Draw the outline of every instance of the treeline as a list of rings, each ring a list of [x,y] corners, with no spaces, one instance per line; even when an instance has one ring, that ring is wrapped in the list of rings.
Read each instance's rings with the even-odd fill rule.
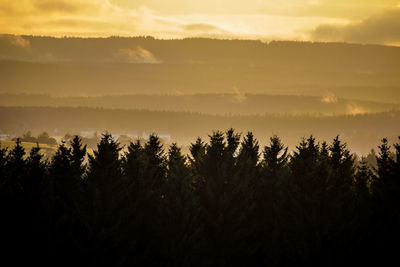
[[[180,64],[185,63],[218,63],[253,64],[279,67],[283,65],[290,67],[313,69],[323,66],[332,69],[371,69],[375,71],[383,71],[392,70],[399,67],[400,49],[396,47],[339,43],[321,43],[286,41],[263,42],[259,40],[223,40],[203,38],[196,38],[163,40],[150,37],[143,37],[77,38],[61,38],[33,36],[0,35],[0,56],[5,59],[31,61],[103,62],[129,62],[127,57],[115,57],[117,52],[123,49],[130,49],[134,51],[138,46],[147,50],[162,63]],[[22,39],[25,45],[21,45]]]
[[[95,151],[88,155],[79,137],[75,137],[70,144],[62,143],[51,160],[44,161],[37,146],[26,155],[18,140],[13,150],[0,149],[0,190],[2,261],[12,260],[15,265],[25,263],[45,265],[128,266],[152,266],[156,265],[179,266],[202,266],[206,265],[227,266],[261,265],[278,266],[332,266],[352,264],[382,264],[397,259],[398,245],[400,238],[400,144],[394,144],[394,157],[385,138],[379,147],[376,169],[370,169],[364,160],[356,168],[354,157],[337,136],[329,145],[325,142],[319,143],[312,136],[300,142],[292,155],[277,136],[271,137],[269,144],[262,148],[251,132],[242,137],[231,129],[224,133],[218,131],[209,136],[208,143],[198,138],[190,147],[190,155],[184,156],[175,143],[166,150],[154,134],[144,143],[130,143],[127,151],[122,153],[120,144],[108,133],[103,135]]]
[[[32,131],[28,131],[21,136],[23,137],[17,138],[13,138],[12,141],[17,141],[17,139],[22,142],[30,142],[43,144],[52,145],[57,145],[57,140],[49,135],[47,132],[43,132],[36,137],[33,136],[31,132]]]
[[[338,98],[332,94],[324,96],[275,95],[259,94],[245,94],[238,91],[236,93],[226,94],[211,94],[163,95],[159,94],[155,95],[147,95],[143,94],[133,95],[112,95],[96,96],[56,97],[48,95],[32,94],[0,94],[0,106],[14,106],[21,107],[25,106],[34,107],[84,107],[116,109],[140,109],[164,111],[195,112],[216,115],[225,115],[229,114],[234,115],[277,114],[302,114],[307,113],[311,114],[338,115],[360,113],[364,112],[369,113],[380,112],[400,109],[400,104],[387,103]]]

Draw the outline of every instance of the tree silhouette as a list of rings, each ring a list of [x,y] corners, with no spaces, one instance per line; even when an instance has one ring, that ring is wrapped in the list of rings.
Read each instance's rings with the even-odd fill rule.
[[[270,138],[270,143],[263,148],[263,159],[260,163],[261,172],[258,176],[257,189],[257,208],[256,217],[259,224],[258,229],[260,236],[263,236],[263,243],[261,244],[263,263],[272,264],[272,259],[279,251],[280,237],[278,227],[279,224],[284,224],[284,222],[279,220],[278,209],[278,205],[282,205],[285,204],[285,198],[281,189],[287,174],[288,152],[288,147],[285,148],[280,139],[276,135]]]
[[[7,177],[2,185],[1,190],[7,191],[14,196],[9,196],[17,199],[21,197],[21,195],[23,188],[22,180],[25,172],[26,166],[26,161],[24,157],[26,153],[23,147],[22,147],[20,139],[17,139],[15,147],[11,150],[7,156],[6,167],[7,172],[6,177]]]
[[[160,237],[163,244],[162,249],[163,257],[170,266],[187,266],[195,260],[196,251],[202,248],[202,239],[203,229],[200,221],[198,220],[199,216],[199,203],[198,199],[194,194],[193,181],[186,162],[186,158],[182,155],[181,150],[174,142],[168,150],[167,171],[166,182],[163,188],[163,199],[160,211],[161,217],[161,221],[159,227]]]
[[[104,133],[93,155],[89,154],[89,159],[88,172],[86,182],[86,194],[88,198],[86,202],[86,207],[84,221],[90,245],[88,251],[84,252],[89,254],[89,264],[120,264],[124,257],[116,257],[120,252],[123,256],[125,251],[120,247],[124,242],[129,215],[129,213],[125,213],[127,210],[126,201],[127,195],[126,184],[123,178],[122,167],[119,154],[121,150],[118,142],[108,133]]]
[[[205,157],[206,153],[206,145],[202,140],[201,138],[197,138],[194,144],[192,142],[189,148],[190,152],[190,156],[188,157],[189,161],[189,168],[191,172],[191,176],[193,177],[193,181],[195,184],[199,184],[203,182],[204,182],[203,178],[201,174],[203,167]]]
[[[377,165],[377,169],[375,169],[374,190],[374,213],[376,222],[375,237],[376,251],[384,256],[385,262],[389,262],[394,259],[396,249],[393,247],[388,247],[383,244],[397,242],[400,237],[400,231],[398,228],[400,221],[400,209],[398,205],[400,198],[399,192],[400,188],[400,173],[395,171],[398,164],[395,160],[399,158],[393,159],[391,153],[387,138],[382,138],[380,147],[378,145]],[[395,144],[396,155],[397,157],[399,144]]]
[[[131,244],[135,249],[135,255],[132,255],[138,263],[143,263],[150,259],[155,264],[161,260],[162,240],[160,240],[159,225],[155,220],[160,220],[160,210],[163,205],[165,194],[163,191],[166,179],[166,164],[164,150],[160,140],[156,135],[152,134],[147,142],[142,146],[139,141],[135,143],[130,144],[123,160],[123,167],[129,190],[129,206],[132,211],[130,219],[132,222],[129,228],[129,236]]]
[[[84,174],[86,169],[86,165],[84,163],[85,158],[87,150],[87,145],[83,145],[82,143],[82,139],[78,136],[74,136],[71,142],[71,156],[72,166],[71,166],[74,173],[74,179],[76,179],[78,183],[79,183]]]
[[[70,265],[78,263],[83,265],[144,266],[166,265],[173,266],[193,266],[216,265],[226,266],[261,265],[280,266],[303,265],[319,266],[351,264],[362,265],[388,263],[396,259],[400,231],[398,227],[400,223],[400,143],[395,144],[391,147],[386,139],[378,146],[375,169],[370,167],[371,155],[359,159],[351,154],[346,145],[336,136],[331,143],[318,143],[313,136],[302,140],[292,153],[277,136],[272,136],[260,155],[259,143],[251,132],[242,137],[232,129],[225,132],[217,131],[210,134],[208,143],[198,139],[189,146],[190,156],[184,156],[178,144],[172,143],[165,154],[161,140],[153,133],[146,142],[131,142],[125,149],[108,133],[103,134],[95,150],[86,157],[86,147],[78,136],[71,138],[70,145],[63,141],[49,161],[45,159],[38,145],[32,148],[27,156],[19,139],[11,150],[0,148],[0,228],[3,262],[11,260],[18,265],[38,264],[45,265]]]
[[[0,143],[0,193],[6,181],[6,172],[7,154],[7,148],[2,148]],[[3,197],[3,194],[2,195]]]
[[[245,223],[253,211],[254,202],[253,204],[254,195],[248,182],[247,177],[239,177],[237,170],[237,166],[235,154],[239,144],[239,135],[235,133],[231,129],[226,132],[226,141],[224,133],[218,131],[213,133],[210,137],[210,142],[206,147],[206,153],[200,169],[201,182],[197,186],[201,208],[201,215],[204,225],[204,235],[208,246],[206,247],[205,254],[209,255],[207,264],[233,264],[233,262],[241,262],[245,259],[249,259],[254,251],[254,247],[249,242],[254,230],[254,225]]]
[[[6,157],[6,161],[4,167],[5,178],[2,182],[0,189],[1,195],[1,210],[3,215],[1,222],[2,238],[1,240],[3,249],[5,247],[4,256],[6,261],[17,256],[16,252],[19,248],[27,252],[25,244],[31,241],[27,233],[25,225],[25,219],[30,218],[27,215],[28,210],[25,206],[26,202],[24,200],[24,183],[26,172],[26,166],[25,151],[21,144],[20,139],[17,139],[14,148],[10,150]],[[20,258],[15,258],[15,264],[24,264],[24,259]]]

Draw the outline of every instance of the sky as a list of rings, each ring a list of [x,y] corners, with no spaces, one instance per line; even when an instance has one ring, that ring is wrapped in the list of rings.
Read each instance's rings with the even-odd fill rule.
[[[239,0],[76,0],[0,0],[0,33],[32,35],[94,37],[121,36],[152,36],[165,39],[175,38],[198,37],[274,40],[327,41],[400,45],[400,0]]]

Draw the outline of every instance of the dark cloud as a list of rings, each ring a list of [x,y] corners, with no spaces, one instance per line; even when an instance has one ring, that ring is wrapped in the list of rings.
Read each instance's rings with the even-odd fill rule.
[[[344,26],[328,25],[326,24],[318,26],[311,34],[311,39],[318,41],[338,41],[362,43],[388,44],[399,43],[400,41],[400,9],[393,9],[366,19],[359,23]]]

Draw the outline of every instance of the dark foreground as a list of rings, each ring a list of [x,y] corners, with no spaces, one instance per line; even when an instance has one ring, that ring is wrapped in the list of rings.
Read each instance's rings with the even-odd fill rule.
[[[15,266],[22,264],[35,264],[57,266],[206,266],[247,266],[256,265],[279,266],[334,266],[348,264],[384,264],[397,259],[400,237],[400,145],[396,144],[392,153],[386,140],[382,140],[377,158],[377,168],[369,168],[365,160],[357,161],[337,137],[330,144],[319,143],[312,137],[302,141],[291,156],[277,137],[272,137],[269,145],[263,148],[260,156],[258,143],[250,132],[242,140],[232,129],[225,133],[214,132],[207,143],[199,139],[190,146],[190,156],[184,157],[177,146],[173,145],[165,152],[158,138],[152,135],[146,143],[131,143],[126,152],[122,152],[118,143],[108,134],[104,134],[95,152],[87,157],[86,148],[77,136],[71,143],[61,144],[55,156],[49,161],[43,160],[38,147],[26,154],[18,142],[13,150],[0,149],[0,229],[1,265],[11,262]]]

